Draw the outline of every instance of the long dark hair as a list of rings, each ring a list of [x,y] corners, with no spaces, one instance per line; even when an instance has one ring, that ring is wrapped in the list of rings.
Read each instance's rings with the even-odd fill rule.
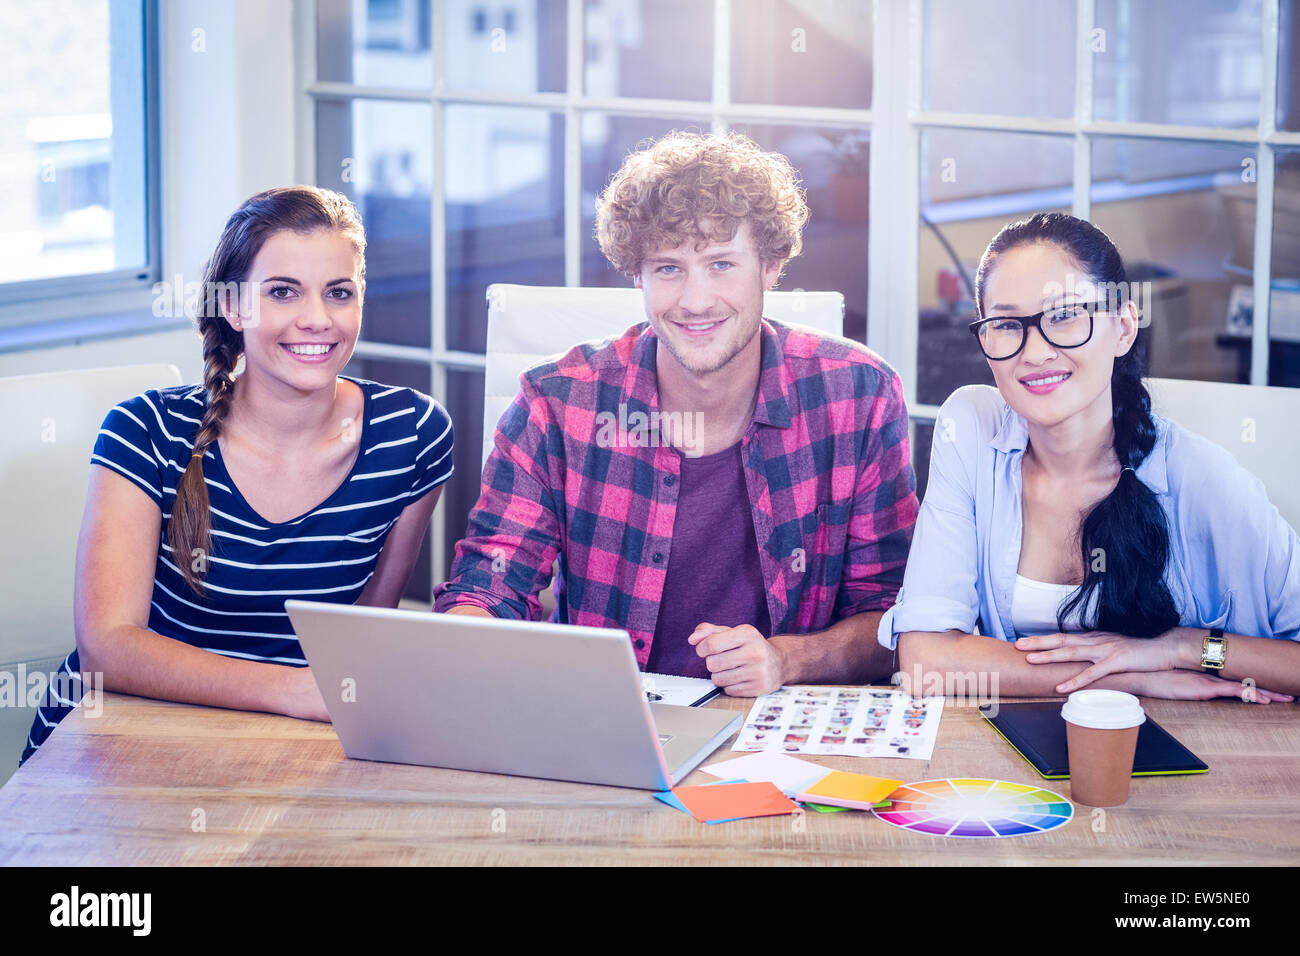
[[[1145,368],[1145,339],[1140,333],[1127,353],[1115,359],[1111,381],[1114,450],[1122,469],[1116,488],[1084,516],[1079,536],[1085,580],[1058,611],[1057,627],[1064,632],[1067,619],[1078,608],[1084,628],[1139,637],[1153,637],[1179,624],[1180,614],[1163,576],[1169,557],[1169,534],[1165,513],[1154,493],[1137,477],[1136,470],[1151,451],[1159,434],[1151,412],[1151,399],[1142,379]],[[1093,284],[1105,289],[1127,289],[1126,271],[1117,248],[1105,233],[1089,222],[1061,213],[1042,213],[1006,225],[990,243],[981,260],[976,277],[976,300],[983,318],[983,294],[988,277],[1001,254],[1024,244],[1048,243],[1068,254]]]
[[[194,318],[202,341],[206,405],[195,439],[191,458],[178,482],[166,535],[178,568],[195,594],[203,595],[203,573],[195,564],[205,567],[211,552],[211,524],[210,505],[203,469],[203,455],[218,438],[230,409],[237,381],[233,374],[244,348],[242,331],[236,331],[223,316],[221,298],[236,284],[244,282],[259,251],[272,234],[284,230],[305,234],[322,229],[338,231],[350,238],[361,257],[361,274],[364,278],[365,235],[361,220],[352,202],[341,193],[310,186],[292,186],[267,190],[250,197],[229,217],[211,259],[207,263]],[[205,556],[202,562],[190,560],[197,550]]]

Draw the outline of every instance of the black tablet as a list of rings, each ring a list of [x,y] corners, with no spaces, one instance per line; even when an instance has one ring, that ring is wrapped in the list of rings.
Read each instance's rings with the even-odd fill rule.
[[[980,706],[980,713],[1006,741],[1046,779],[1064,779],[1069,777],[1065,720],[1061,717],[1062,701],[1006,703]],[[1180,743],[1148,715],[1139,730],[1133,776],[1205,773],[1209,767]]]

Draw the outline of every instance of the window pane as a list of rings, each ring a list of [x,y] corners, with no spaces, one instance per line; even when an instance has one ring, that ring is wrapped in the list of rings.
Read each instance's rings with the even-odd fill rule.
[[[937,128],[923,130],[921,141],[922,162],[921,199],[923,207],[945,206],[932,212],[949,217],[968,212],[996,211],[1014,206],[1035,212],[1049,204],[1070,206],[1073,169],[1073,143],[1068,137]],[[951,206],[956,201],[966,201],[966,206]]]
[[[872,4],[856,0],[750,0],[741,7],[733,6],[731,73],[733,102],[867,109],[871,107],[873,28]]]
[[[811,217],[804,233],[803,252],[789,263],[778,288],[788,290],[799,288],[809,291],[840,291],[845,299],[844,335],[857,341],[865,342],[867,297],[869,138],[867,130],[746,125],[735,127],[767,149],[785,154],[798,171],[807,194]]]
[[[145,267],[148,260],[146,181],[145,84],[142,5],[103,0],[60,0],[49,3],[0,4],[0,61],[9,80],[0,84],[0,205],[0,282],[51,278]]]
[[[581,282],[583,286],[628,287],[632,281],[614,270],[601,251],[594,237],[595,223],[595,200],[631,152],[644,148],[671,131],[708,132],[696,121],[633,117],[588,113],[583,116],[581,125],[582,153],[582,261]]]
[[[446,110],[446,145],[447,349],[483,352],[486,346],[487,286],[493,283],[517,283],[533,285],[563,285],[563,116],[544,110],[450,105]]]
[[[1262,49],[1262,26],[1259,0],[1112,0],[1096,0],[1096,23],[1101,32],[1091,38],[1095,52],[1094,113],[1097,119],[1122,121],[1247,128],[1258,124]]]
[[[1276,162],[1271,268],[1272,286],[1270,301],[1270,351],[1269,384],[1300,387],[1300,151],[1278,154]]]
[[[921,179],[922,217],[918,255],[919,326],[917,364],[917,402],[940,405],[958,386],[974,383],[993,384],[988,365],[968,327],[976,317],[973,296],[966,283],[973,283],[976,266],[990,240],[1008,222],[1041,211],[1070,211],[1073,150],[1070,138],[978,131],[923,130]]]
[[[445,535],[442,544],[449,574],[454,558],[454,545],[465,536],[469,514],[480,496],[483,441],[483,405],[484,377],[483,372],[449,369],[447,373],[447,396],[440,398],[452,418],[454,429],[455,444],[453,452],[454,472],[438,505],[438,509],[445,509]]]
[[[1074,0],[927,0],[925,11],[925,108],[929,110],[986,113],[1022,116],[1065,117],[1073,115],[1076,16]]]
[[[778,289],[843,292],[846,302],[845,335],[864,342],[866,321],[867,203],[868,137],[865,130],[743,125],[734,128],[756,140],[762,148],[783,152],[796,167],[807,190],[812,217],[804,235],[804,251],[788,265]],[[699,126],[691,122],[588,114],[583,123],[583,228],[584,238],[582,282],[584,286],[628,286],[631,281],[615,271],[600,251],[594,237],[594,200],[629,153],[676,129],[702,132]]]
[[[712,84],[713,4],[694,0],[587,0],[585,11],[585,93],[591,97],[625,96],[664,99],[709,100]]]
[[[1282,0],[1279,10],[1279,51],[1276,120],[1277,127],[1282,130],[1295,131],[1300,130],[1300,0]]]
[[[367,270],[362,337],[370,341],[429,348],[430,342],[431,304],[430,279],[431,111],[426,104],[363,100],[348,102],[321,100],[316,105],[316,137],[317,185],[345,193],[356,203],[367,231]]]
[[[317,74],[319,80],[370,86],[428,89],[432,87],[433,72],[430,45],[430,10],[428,0],[317,0]]]
[[[1237,155],[1239,172],[1249,178],[1254,175],[1254,152],[1248,148],[1226,153],[1223,145],[1211,143],[1178,142],[1173,148],[1162,146],[1159,142],[1103,138],[1094,140],[1092,153],[1094,189],[1104,189],[1106,183],[1157,183],[1162,180],[1179,180],[1191,177],[1217,174],[1224,170],[1225,156]],[[1158,184],[1147,188],[1161,188]]]
[[[444,19],[446,35],[441,45],[445,58],[445,72],[448,88],[500,93],[561,92],[565,91],[566,49],[566,0],[536,0],[503,6],[486,4],[480,0],[449,0],[445,5]]]
[[[1255,154],[1252,147],[1138,140],[1100,140],[1093,145],[1094,168],[1111,173],[1106,179],[1095,177],[1091,189],[1093,221],[1115,241],[1122,253],[1130,282],[1136,284],[1147,326],[1149,371],[1152,376],[1230,382],[1249,382],[1249,344],[1229,338],[1229,310],[1235,285],[1250,289],[1255,215]]]
[[[428,365],[409,362],[353,357],[343,371],[346,375],[389,385],[412,388],[431,395],[431,379]],[[432,539],[432,531],[427,531],[403,597],[427,602],[431,600],[431,575],[430,550]],[[453,417],[456,445],[460,443],[459,423]],[[441,396],[433,396],[446,407],[447,403]],[[445,508],[445,497],[438,507]],[[454,474],[449,484],[457,479]]]

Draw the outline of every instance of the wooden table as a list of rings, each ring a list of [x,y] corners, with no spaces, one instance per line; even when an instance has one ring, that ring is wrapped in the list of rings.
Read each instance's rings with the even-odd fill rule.
[[[1064,864],[1295,865],[1300,856],[1300,713],[1294,705],[1146,700],[1147,712],[1211,766],[1204,776],[1135,779],[1129,803],[1106,812],[1102,831],[1086,806],[1063,828],[1026,837],[988,840],[940,838],[898,830],[864,812],[816,813],[705,825],[656,801],[645,791],[347,760],[330,725],[107,694],[98,719],[76,710],[0,792],[0,865],[256,864],[360,865],[385,864],[659,864]],[[1043,781],[969,707],[948,704],[932,760],[807,757],[828,766],[911,780],[980,775],[1038,785],[1069,794],[1067,781]],[[722,698],[708,706],[747,709],[749,702]],[[705,763],[740,755],[723,749]],[[687,783],[712,781],[697,769]]]

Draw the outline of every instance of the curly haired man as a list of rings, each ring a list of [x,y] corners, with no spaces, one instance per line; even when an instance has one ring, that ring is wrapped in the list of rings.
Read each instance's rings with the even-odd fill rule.
[[[863,345],[763,318],[763,292],[776,284],[787,261],[799,253],[808,208],[795,171],[784,156],[762,150],[745,136],[673,133],[626,159],[597,202],[597,238],[606,257],[642,291],[647,319],[610,340],[582,344],[525,372],[520,393],[499,424],[481,490],[447,582],[438,587],[434,610],[522,619],[541,617],[539,600],[559,557],[554,621],[628,630],[638,663],[646,671],[708,678],[734,696],[758,696],[795,682],[869,682],[891,673],[893,660],[874,638],[881,614],[892,605],[901,582],[917,510],[902,389],[894,371]]]

